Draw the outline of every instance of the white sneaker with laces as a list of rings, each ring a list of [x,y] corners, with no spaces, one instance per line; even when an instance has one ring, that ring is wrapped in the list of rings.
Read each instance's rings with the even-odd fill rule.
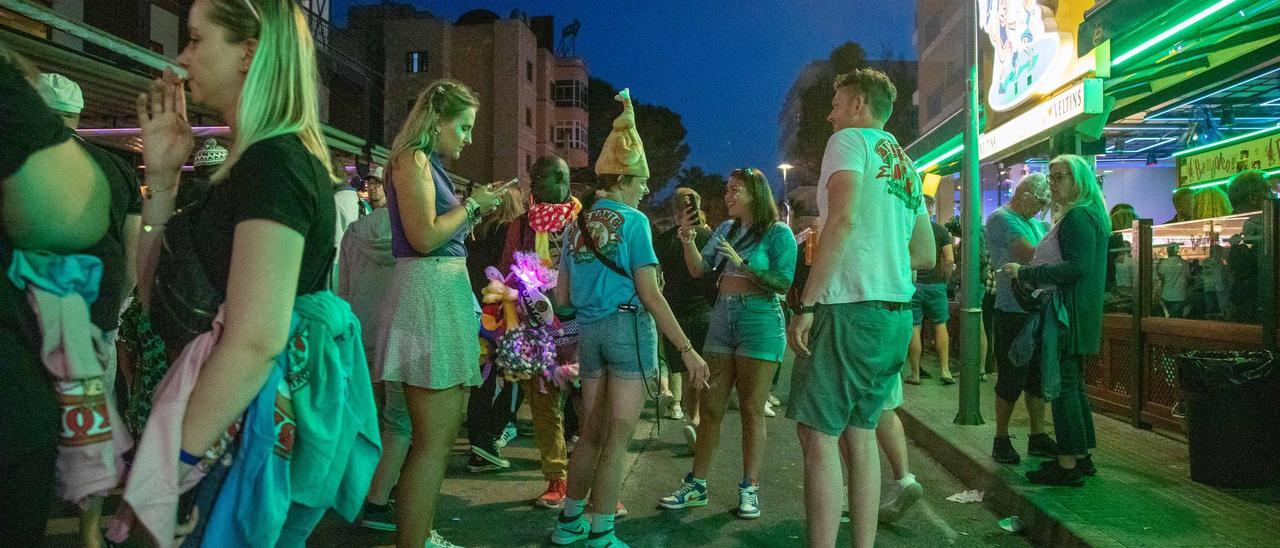
[[[439,535],[438,531],[432,529],[431,534],[431,538],[427,540],[424,548],[464,548],[446,540]]]
[[[772,404],[766,401],[765,403],[763,415],[767,417],[776,417],[777,415],[776,411],[773,408]]]
[[[755,519],[761,516],[761,511],[759,501],[759,487],[758,483],[753,483],[749,486],[739,485],[739,504],[736,516],[742,519]]]
[[[912,473],[897,482],[894,487],[895,492],[893,496],[886,499],[880,508],[878,518],[881,523],[893,523],[900,519],[912,506],[922,498],[923,488]]]
[[[768,397],[767,402],[771,405],[776,407],[781,405],[780,400],[771,392]]]
[[[667,417],[673,420],[684,420],[684,414],[681,406],[679,402],[674,402],[669,406]]]

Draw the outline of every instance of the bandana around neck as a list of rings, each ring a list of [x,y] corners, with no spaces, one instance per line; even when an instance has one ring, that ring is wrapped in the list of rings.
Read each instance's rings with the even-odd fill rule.
[[[559,204],[536,203],[531,206],[528,213],[529,226],[537,233],[559,233],[571,222],[582,207],[580,202],[575,198],[571,197],[570,202]]]

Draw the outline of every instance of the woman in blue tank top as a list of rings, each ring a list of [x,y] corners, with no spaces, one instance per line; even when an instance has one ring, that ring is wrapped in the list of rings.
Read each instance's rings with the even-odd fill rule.
[[[377,473],[379,478],[401,467],[396,521],[400,546],[421,546],[428,541],[444,544],[432,530],[436,502],[447,466],[447,459],[461,423],[468,388],[481,385],[478,338],[479,319],[466,268],[466,250],[462,240],[481,219],[501,205],[503,193],[481,186],[467,199],[460,201],[440,159],[457,159],[470,140],[479,102],[466,86],[453,80],[438,80],[423,90],[393,144],[385,190],[391,219],[393,256],[397,259],[393,281],[380,322],[377,366],[387,394],[385,435],[413,436],[408,455],[385,453]]]

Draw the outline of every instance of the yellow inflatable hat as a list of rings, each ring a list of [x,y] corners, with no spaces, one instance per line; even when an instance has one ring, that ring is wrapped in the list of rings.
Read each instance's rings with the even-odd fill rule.
[[[614,98],[623,104],[623,111],[613,122],[611,132],[607,138],[595,166],[596,175],[610,174],[649,177],[649,170],[643,144],[636,127],[635,113],[628,89],[624,89]]]

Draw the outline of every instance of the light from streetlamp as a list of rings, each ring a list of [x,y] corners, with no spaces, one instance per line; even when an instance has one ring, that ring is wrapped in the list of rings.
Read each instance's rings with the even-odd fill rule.
[[[786,171],[794,168],[794,166],[788,163],[783,163],[776,166],[781,170]]]

